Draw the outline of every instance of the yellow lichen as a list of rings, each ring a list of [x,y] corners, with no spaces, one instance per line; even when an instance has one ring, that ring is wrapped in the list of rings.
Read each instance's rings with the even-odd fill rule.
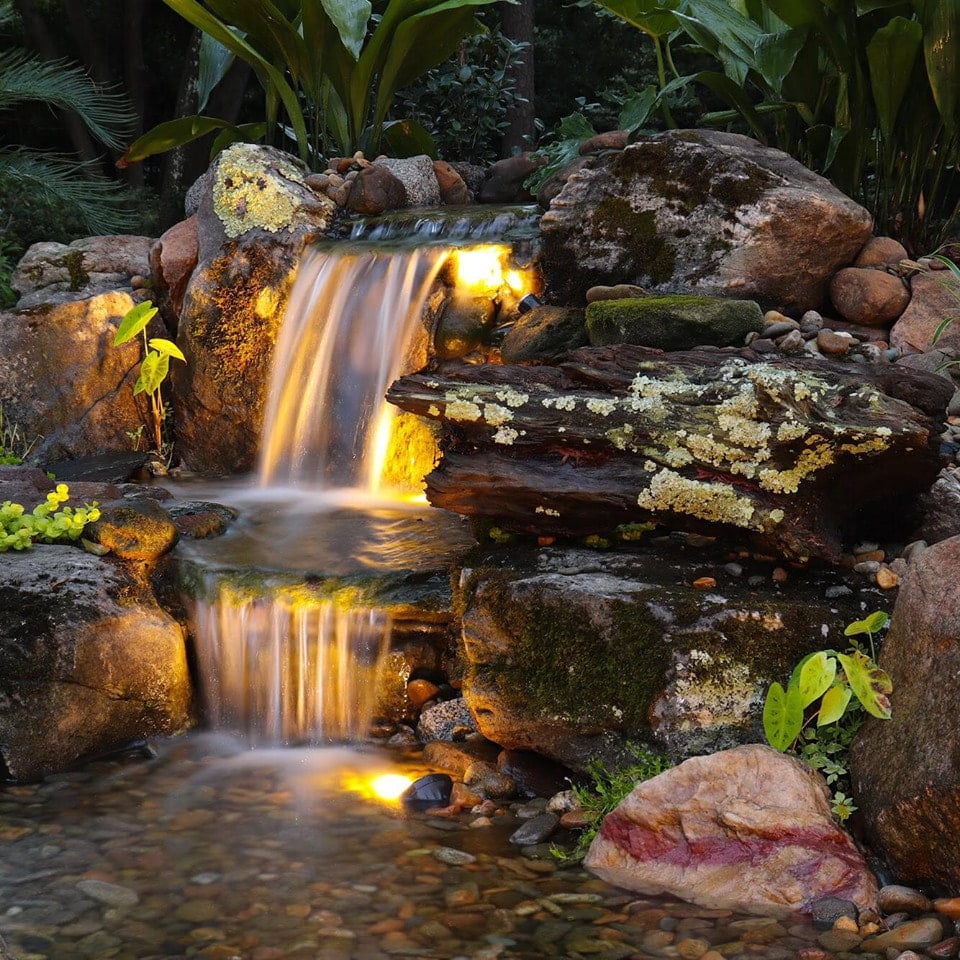
[[[759,472],[758,479],[762,488],[771,492],[789,494],[796,493],[801,482],[810,475],[832,464],[835,459],[834,452],[826,442],[821,442],[802,451],[794,467],[786,470],[764,469]]]
[[[753,520],[755,509],[749,499],[738,496],[733,487],[722,483],[706,483],[686,478],[671,470],[664,468],[654,475],[648,489],[641,491],[637,502],[640,507],[653,511],[670,511],[689,515],[705,520],[749,528],[755,526]],[[647,469],[651,466],[648,460]]]
[[[477,404],[470,401],[462,400],[454,400],[447,403],[445,410],[445,415],[449,420],[473,422],[480,419],[482,414],[481,408]]]
[[[511,388],[496,392],[496,397],[507,406],[514,408],[521,406],[529,400],[529,394],[517,392]]]
[[[511,445],[520,435],[516,430],[502,425],[492,436],[493,442],[505,445]]]
[[[491,403],[485,403],[482,409],[484,419],[490,426],[499,426],[514,420],[514,415],[512,411],[506,407]]]

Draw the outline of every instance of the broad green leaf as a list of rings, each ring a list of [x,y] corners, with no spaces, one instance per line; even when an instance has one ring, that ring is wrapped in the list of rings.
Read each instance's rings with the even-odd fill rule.
[[[885,627],[889,621],[889,615],[883,611],[875,611],[863,619],[851,622],[844,630],[844,636],[854,636],[864,634],[873,634],[877,633]]]
[[[140,373],[137,384],[139,390],[135,388],[135,393],[141,392],[154,393],[159,390],[160,386],[168,374],[169,368],[169,355],[151,351],[146,354],[141,364]]]
[[[800,672],[798,683],[800,694],[801,707],[805,708],[814,702],[830,688],[835,678],[837,670],[837,661],[825,651],[819,651],[806,659]]]
[[[158,311],[149,299],[138,304],[129,310],[121,321],[114,338],[113,345],[117,346],[127,342],[132,339],[143,331]]]
[[[662,3],[655,0],[597,0],[597,5],[608,10],[652,37],[664,37],[677,28],[677,21],[671,8],[675,8],[676,3]]]
[[[788,749],[800,734],[803,726],[803,710],[800,700],[799,687],[790,684],[785,692],[779,682],[773,682],[768,690],[763,711],[763,724],[766,737],[771,746],[782,752]]]
[[[305,25],[307,20],[307,8],[319,2],[335,27],[343,46],[355,60],[359,58],[372,10],[370,0],[303,0],[304,16]]]
[[[876,31],[867,46],[867,57],[871,87],[882,134],[889,140],[894,134],[897,116],[904,98],[911,86],[913,68],[923,40],[923,31],[920,23],[901,17],[894,17],[884,26]]]
[[[199,53],[197,85],[197,102],[196,109],[201,112],[206,105],[212,92],[221,81],[235,61],[235,54],[222,44],[209,35],[204,33],[201,38]]]
[[[186,363],[186,358],[178,346],[170,340],[161,338],[151,338],[148,343],[149,347],[161,354],[166,354]]]
[[[876,10],[900,6],[904,6],[904,0],[857,0],[856,7],[856,12],[858,17],[864,16]]]
[[[194,115],[162,123],[153,128],[131,144],[116,165],[121,168],[141,161],[149,157],[186,144],[217,130],[227,130],[236,132],[238,128],[227,122],[216,118]]]
[[[767,136],[759,114],[741,86],[722,73],[711,71],[702,71],[691,76],[693,80],[707,87],[733,107],[750,128],[752,135],[762,143],[767,143]],[[681,81],[689,78],[680,78],[670,83],[661,92],[662,96]]]
[[[804,30],[795,29],[776,33],[761,35],[756,41],[754,53],[754,67],[777,98],[782,95],[784,81],[794,68],[799,54],[806,40],[806,34]]]
[[[892,691],[892,682],[889,675],[863,654],[857,652],[850,654],[837,654],[853,692],[869,714],[880,719],[889,719],[891,715],[889,695]]]
[[[627,132],[633,133],[643,128],[646,124],[659,99],[656,89],[652,85],[648,85],[644,90],[629,98],[625,101],[617,122],[618,128]]]
[[[817,719],[817,727],[822,726],[839,721],[843,716],[852,697],[853,692],[849,686],[841,683],[836,683],[829,688],[823,696]]]
[[[960,4],[955,0],[925,0],[922,14],[924,56],[928,79],[935,102],[943,122],[948,131],[953,131],[957,123],[957,113],[960,108]]]
[[[424,154],[433,158],[437,159],[437,148],[429,132],[417,121],[408,119],[391,121],[383,125],[382,135],[383,143],[388,147],[391,155],[397,157],[410,157]]]

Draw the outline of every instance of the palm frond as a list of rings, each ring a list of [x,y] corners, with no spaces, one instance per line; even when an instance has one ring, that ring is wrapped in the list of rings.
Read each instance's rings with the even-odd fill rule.
[[[15,14],[12,0],[0,0],[0,27],[2,27],[14,20]]]
[[[74,111],[98,140],[111,149],[122,149],[124,138],[131,131],[135,116],[126,98],[111,89],[99,86],[78,66],[65,61],[44,61],[21,50],[12,50],[0,54],[0,110],[22,102],[40,102],[52,107]]]
[[[20,148],[0,148],[0,181],[10,194],[0,199],[15,217],[22,214],[16,207],[26,208],[31,200],[62,205],[72,211],[90,234],[109,234],[131,229],[137,220],[129,207],[130,199],[124,186],[99,177],[90,177],[86,164],[66,156]]]

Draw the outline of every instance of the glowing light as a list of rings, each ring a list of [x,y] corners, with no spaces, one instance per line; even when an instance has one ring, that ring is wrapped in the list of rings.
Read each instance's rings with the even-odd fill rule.
[[[398,799],[409,786],[413,780],[403,775],[397,774],[384,774],[373,778],[370,782],[370,788],[375,796],[383,800],[393,801]]]
[[[529,285],[524,275],[520,270],[512,269],[507,271],[505,278],[507,286],[518,296],[524,293]]]
[[[503,281],[502,259],[507,251],[505,247],[492,245],[456,251],[454,255],[455,259],[458,286],[469,288],[475,291],[498,291]]]

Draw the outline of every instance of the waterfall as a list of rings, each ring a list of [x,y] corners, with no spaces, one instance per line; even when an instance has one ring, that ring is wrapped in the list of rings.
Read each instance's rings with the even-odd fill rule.
[[[394,438],[391,475],[385,475],[395,413],[383,399],[390,382],[427,359],[427,333],[421,321],[437,277],[455,246],[502,243],[513,229],[527,237],[537,211],[485,211],[431,217],[419,212],[374,224],[356,224],[351,240],[308,250],[301,261],[275,348],[264,421],[256,492],[249,493],[237,527],[221,541],[193,548],[205,573],[195,578],[190,606],[204,714],[210,727],[240,734],[253,746],[362,739],[375,708],[378,665],[390,643],[390,611],[365,603],[359,588],[351,606],[331,600],[321,587],[332,571],[329,562],[307,567],[293,562],[284,510],[294,503],[297,539],[322,546],[315,554],[347,553],[354,568],[378,576],[385,570],[410,570],[425,559],[413,559],[410,537],[402,535],[361,549],[344,526],[344,513],[362,499],[368,513],[356,521],[362,528],[371,514],[401,509],[402,473],[395,461],[412,460],[415,444],[406,433]],[[304,569],[302,586],[271,586],[270,574]],[[238,557],[255,538],[260,547],[254,559]]]

